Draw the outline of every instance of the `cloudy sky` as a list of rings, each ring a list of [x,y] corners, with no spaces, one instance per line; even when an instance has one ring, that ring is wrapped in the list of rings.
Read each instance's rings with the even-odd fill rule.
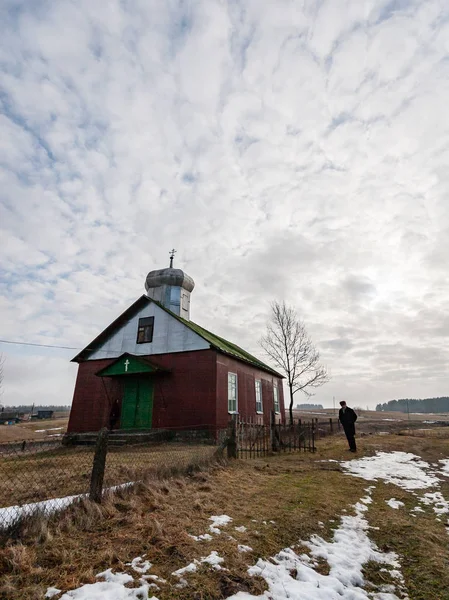
[[[333,378],[312,400],[331,406],[333,396],[360,407],[400,397],[449,395],[449,284],[447,267],[449,252],[449,5],[446,0],[152,0],[3,1],[0,10],[0,268],[0,339],[82,348],[142,293],[147,271],[168,265],[168,250],[178,248],[175,265],[184,269],[197,282],[192,297],[192,319],[260,355],[259,343],[273,299],[284,300],[298,309]],[[5,361],[3,403],[70,403],[77,367],[68,361],[77,351],[0,344]]]

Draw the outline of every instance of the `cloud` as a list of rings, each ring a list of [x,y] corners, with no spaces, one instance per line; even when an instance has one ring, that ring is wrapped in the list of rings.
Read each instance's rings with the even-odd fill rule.
[[[0,56],[3,90],[0,96],[0,233],[1,237],[0,338],[83,347],[141,293],[147,271],[167,265],[169,248],[177,247],[176,264],[194,277],[197,285],[192,296],[192,316],[203,325],[259,354],[258,341],[267,320],[270,300],[284,299],[298,309],[333,376],[332,382],[317,392],[316,400],[328,405],[333,395],[372,404],[394,397],[447,394],[448,350],[443,342],[449,328],[447,257],[449,253],[448,155],[449,129],[446,116],[449,97],[448,10],[439,1],[321,2],[220,2],[213,0],[124,3],[111,1],[106,12],[99,3],[61,1],[56,4],[8,2],[2,6]],[[4,345],[0,349],[7,356],[4,402],[32,399],[36,384],[50,402],[70,403],[73,387],[73,365],[66,366],[66,354],[46,356],[48,383],[39,375],[42,357]]]

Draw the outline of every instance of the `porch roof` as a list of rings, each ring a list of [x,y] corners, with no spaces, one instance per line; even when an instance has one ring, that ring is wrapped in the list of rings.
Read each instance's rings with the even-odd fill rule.
[[[154,364],[145,357],[137,356],[128,353],[124,353],[111,364],[97,372],[96,375],[102,377],[126,376],[140,374],[152,374],[166,372],[169,371]]]

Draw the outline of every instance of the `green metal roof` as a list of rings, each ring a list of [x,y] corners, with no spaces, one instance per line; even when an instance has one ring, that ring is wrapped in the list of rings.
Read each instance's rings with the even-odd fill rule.
[[[215,349],[252,365],[260,369],[271,373],[279,377],[283,378],[285,377],[255,357],[238,346],[205,329],[199,325],[189,320],[186,320],[172,312],[160,303],[154,300],[151,300],[161,308],[211,344]]]

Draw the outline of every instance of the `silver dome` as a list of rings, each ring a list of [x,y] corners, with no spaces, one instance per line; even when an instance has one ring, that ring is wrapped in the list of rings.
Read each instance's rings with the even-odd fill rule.
[[[178,286],[190,292],[194,289],[195,284],[192,278],[186,274],[181,269],[167,268],[155,270],[148,273],[145,283],[145,288],[147,291],[152,288],[159,287],[165,285],[174,286]]]

